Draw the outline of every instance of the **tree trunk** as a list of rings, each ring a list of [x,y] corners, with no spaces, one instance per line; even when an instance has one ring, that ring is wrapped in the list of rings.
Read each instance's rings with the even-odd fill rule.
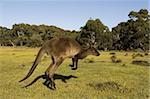
[[[15,45],[10,39],[9,42],[13,45],[11,46],[15,47]]]

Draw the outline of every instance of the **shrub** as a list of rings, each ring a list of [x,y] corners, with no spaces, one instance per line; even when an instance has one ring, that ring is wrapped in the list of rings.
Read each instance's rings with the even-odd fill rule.
[[[128,56],[128,53],[127,53],[123,56]]]
[[[143,54],[146,56],[150,55],[146,52],[146,53]]]
[[[143,57],[143,54],[138,53],[137,56],[142,57]]]
[[[95,83],[89,83],[88,86],[92,87],[96,90],[103,91],[109,91],[107,90],[117,91],[121,93],[127,93],[131,91],[132,90],[130,90],[125,87],[124,87],[121,85],[113,81],[108,81],[110,82],[99,83],[93,84]]]
[[[148,61],[142,60],[133,60],[132,63],[133,64],[145,66],[149,66],[150,65]]]
[[[110,57],[112,58],[111,59],[113,63],[121,63],[123,61],[120,59],[116,59],[118,58],[114,55]]]
[[[115,52],[111,52],[110,55],[115,55],[116,53]]]
[[[94,63],[94,59],[92,58],[88,59],[84,59],[86,60],[83,62],[88,63]]]
[[[123,61],[121,59],[117,59],[116,62],[117,63],[121,63]]]
[[[113,63],[115,63],[117,58],[114,54],[113,56],[110,57]]]
[[[15,53],[12,53],[12,55],[15,55]]]
[[[123,67],[127,66],[125,65],[127,64],[122,64]]]
[[[143,57],[143,54],[139,53],[135,54],[135,52],[132,56],[133,59],[137,57]]]

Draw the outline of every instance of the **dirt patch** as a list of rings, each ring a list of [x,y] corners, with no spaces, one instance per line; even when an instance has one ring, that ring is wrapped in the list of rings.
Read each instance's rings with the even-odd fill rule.
[[[15,53],[12,53],[12,55],[15,55]]]
[[[111,81],[109,82],[100,83],[92,84],[94,83],[89,83],[88,86],[92,87],[96,90],[101,91],[107,91],[108,90],[117,91],[121,93],[126,93],[130,92],[130,90],[115,82]]]
[[[25,64],[20,64],[19,67],[24,68],[25,66]]]

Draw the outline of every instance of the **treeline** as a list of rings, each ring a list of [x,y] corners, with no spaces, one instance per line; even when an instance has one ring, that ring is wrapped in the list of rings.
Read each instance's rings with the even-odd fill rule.
[[[148,50],[149,48],[149,38],[150,28],[149,24],[150,20],[150,15],[148,14],[148,10],[144,9],[141,9],[141,10],[137,12],[135,11],[131,11],[128,16],[129,16],[129,20],[127,22],[123,22],[119,23],[116,27],[113,27],[111,31],[110,31],[108,27],[101,22],[100,19],[90,19],[86,22],[85,26],[81,27],[80,31],[76,31],[64,30],[55,26],[41,25],[31,25],[22,23],[20,24],[14,24],[11,29],[9,29],[5,27],[0,27],[0,45],[3,46],[21,46],[34,47],[38,47],[42,45],[45,41],[57,36],[58,37],[69,37],[73,39],[75,39],[82,45],[86,45],[86,43],[90,41],[92,35],[94,34],[96,44],[95,45],[98,49],[103,50],[137,50],[135,49]]]
[[[35,47],[37,46],[38,47],[42,45],[45,41],[51,39],[53,37],[57,36],[66,37],[70,37],[74,39],[77,36],[78,32],[74,31],[70,31],[64,30],[55,26],[39,25],[40,26],[36,25],[32,25],[21,23],[23,24],[16,24],[12,26],[12,29],[8,29],[4,27],[0,27],[0,45],[3,46],[20,46]]]

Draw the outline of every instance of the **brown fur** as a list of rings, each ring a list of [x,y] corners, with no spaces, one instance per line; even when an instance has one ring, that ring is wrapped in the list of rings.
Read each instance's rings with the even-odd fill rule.
[[[71,64],[72,70],[76,70],[78,66],[78,59],[83,59],[87,57],[89,55],[99,56],[100,54],[95,48],[91,47],[87,49],[82,49],[77,55],[76,54],[74,58],[72,58],[72,66]]]
[[[49,54],[51,56],[52,62],[48,68],[47,67],[46,74],[51,82],[51,88],[52,86],[54,90],[55,88],[55,84],[53,78],[54,73],[62,62],[67,58],[72,58],[74,59],[76,57],[81,58],[81,56],[84,56],[85,57],[90,54],[94,54],[92,52],[93,51],[92,48],[84,50],[81,47],[79,43],[74,40],[73,40],[69,38],[60,38],[57,37],[53,38],[46,42],[39,51],[34,63],[33,64],[27,75],[21,80],[19,82],[26,80],[33,72],[38,64],[40,60],[44,54],[45,53]],[[86,52],[84,51],[89,52],[91,53],[85,53]],[[93,49],[95,50],[94,47]],[[49,85],[49,82],[48,83]]]

